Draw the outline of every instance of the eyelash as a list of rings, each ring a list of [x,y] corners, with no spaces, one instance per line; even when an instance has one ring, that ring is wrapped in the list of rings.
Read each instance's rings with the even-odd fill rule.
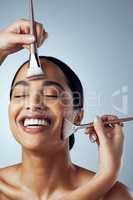
[[[43,96],[49,97],[58,98],[58,96],[56,95],[45,95]],[[28,96],[26,95],[18,95],[14,96],[16,98],[20,98]]]
[[[20,98],[28,96],[26,95],[18,95],[14,96],[16,98]]]
[[[49,97],[58,98],[58,95],[45,95],[43,96]]]

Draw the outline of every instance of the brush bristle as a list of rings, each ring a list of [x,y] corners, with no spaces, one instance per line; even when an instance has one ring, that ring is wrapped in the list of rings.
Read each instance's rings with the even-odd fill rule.
[[[30,59],[29,67],[26,78],[33,79],[37,79],[37,77],[39,77],[42,76],[40,77],[44,76],[44,73],[41,67],[40,65],[39,67],[39,63],[37,61],[35,54],[32,53]]]
[[[26,78],[27,77],[28,78],[38,76],[38,77],[41,76],[41,77],[44,76],[44,72],[42,70],[39,66],[36,65],[32,66],[34,65],[30,66],[28,70]]]
[[[68,138],[68,137],[74,133],[75,129],[75,125],[70,121],[66,119],[64,119],[63,130],[63,138],[64,140]]]

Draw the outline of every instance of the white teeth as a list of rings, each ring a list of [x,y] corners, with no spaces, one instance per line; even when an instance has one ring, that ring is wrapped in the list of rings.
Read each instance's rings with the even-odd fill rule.
[[[38,119],[26,119],[24,120],[24,124],[25,128],[27,126],[47,126],[48,124],[48,122],[47,121],[43,119],[44,120]]]

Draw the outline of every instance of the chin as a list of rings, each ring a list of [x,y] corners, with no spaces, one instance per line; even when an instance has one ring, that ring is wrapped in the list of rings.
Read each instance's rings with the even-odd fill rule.
[[[26,149],[31,151],[46,152],[50,153],[50,151],[53,155],[53,153],[61,151],[65,146],[65,145],[63,144],[67,142],[61,140],[61,127],[57,126],[56,127],[52,127],[52,129],[45,130],[32,133],[31,131],[31,133],[26,130],[26,131],[20,127],[16,126],[11,126],[11,130],[14,137],[17,142],[21,145],[22,149]]]

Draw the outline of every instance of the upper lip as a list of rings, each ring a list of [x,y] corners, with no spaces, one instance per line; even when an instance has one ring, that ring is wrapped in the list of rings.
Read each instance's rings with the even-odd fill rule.
[[[51,123],[51,117],[45,114],[43,115],[37,115],[39,114],[33,115],[34,114],[30,115],[24,115],[20,117],[18,121],[19,121],[20,124],[21,122],[22,126],[24,124],[24,120],[27,119],[37,119],[46,120],[50,125]]]

